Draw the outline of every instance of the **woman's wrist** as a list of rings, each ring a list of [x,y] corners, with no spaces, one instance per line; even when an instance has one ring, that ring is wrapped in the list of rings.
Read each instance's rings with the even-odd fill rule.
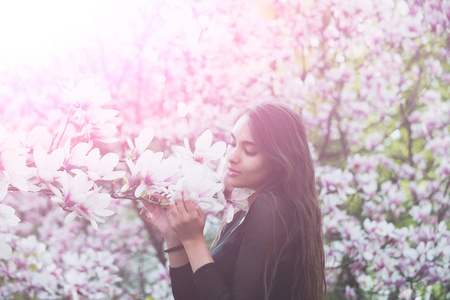
[[[165,237],[166,249],[163,251],[168,254],[169,262],[170,267],[175,268],[177,268],[185,265],[189,263],[189,259],[182,243],[178,236],[167,236]]]
[[[204,236],[199,236],[201,237],[188,239],[182,241],[182,244],[186,247],[184,248],[195,247],[200,244],[206,244],[206,242],[204,238]]]
[[[167,247],[169,248],[177,246],[182,244],[182,243],[180,239],[177,235],[167,235],[169,236],[164,236],[164,239]]]
[[[206,264],[214,262],[212,258],[208,247],[204,238],[203,237],[196,239],[191,239],[183,241],[183,245],[190,262],[193,273],[202,266]]]

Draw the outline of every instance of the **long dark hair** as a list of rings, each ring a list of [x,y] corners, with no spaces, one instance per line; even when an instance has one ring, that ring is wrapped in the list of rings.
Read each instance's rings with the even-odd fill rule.
[[[305,126],[299,114],[284,105],[272,103],[264,103],[247,109],[242,113],[249,116],[249,126],[254,140],[258,148],[276,167],[270,183],[264,191],[282,190],[286,197],[282,198],[290,202],[289,206],[294,210],[293,224],[285,224],[287,238],[279,248],[275,249],[273,260],[266,265],[265,284],[265,294],[267,299],[279,263],[287,250],[293,247],[300,250],[293,257],[293,284],[291,294],[293,299],[323,300],[326,294],[325,265],[321,208],[316,189],[314,165],[309,148]],[[283,219],[279,208],[275,206],[274,213]],[[276,206],[278,201],[273,201]]]

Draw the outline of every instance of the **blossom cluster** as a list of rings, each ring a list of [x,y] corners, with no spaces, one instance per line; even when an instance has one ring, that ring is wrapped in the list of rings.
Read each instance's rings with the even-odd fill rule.
[[[243,210],[251,190],[235,189],[226,200],[224,193],[225,157],[226,144],[222,142],[213,143],[213,135],[208,129],[195,142],[195,147],[193,152],[186,138],[184,146],[173,146],[173,153],[166,158],[162,151],[156,152],[149,149],[154,136],[154,129],[143,129],[134,140],[127,138],[122,157],[113,152],[107,152],[107,147],[116,140],[108,125],[101,130],[87,125],[90,121],[85,107],[96,107],[95,122],[100,119],[98,115],[102,113],[103,105],[94,106],[98,95],[105,95],[100,87],[89,81],[78,85],[70,94],[75,104],[71,107],[65,130],[70,124],[70,117],[83,116],[81,128],[90,128],[71,137],[66,137],[60,133],[53,135],[42,127],[31,130],[30,138],[38,131],[44,138],[38,140],[21,139],[19,134],[12,134],[2,129],[1,149],[2,199],[9,204],[0,204],[0,221],[2,229],[16,227],[20,221],[13,207],[19,203],[12,200],[18,193],[29,195],[37,201],[43,201],[33,206],[57,205],[65,213],[57,215],[59,210],[52,210],[53,215],[45,218],[66,224],[79,217],[88,221],[94,232],[99,230],[99,223],[103,223],[120,209],[120,205],[129,206],[130,202],[150,201],[157,205],[167,205],[178,192],[189,195],[206,213],[219,213],[225,210],[230,222],[237,204]],[[31,230],[19,229],[18,236],[7,231],[0,239],[0,258],[6,260],[0,271],[8,278],[7,283],[0,291],[3,296],[22,292],[25,286],[33,286],[37,297],[55,297],[62,295],[89,295],[95,298],[117,295],[120,291],[117,286],[123,280],[119,277],[116,258],[106,249],[102,250],[97,241],[82,251],[69,251],[58,246],[58,241],[67,244],[66,238],[60,239],[66,230],[71,232],[78,227],[86,227],[81,223],[62,229],[60,233],[43,230],[42,234],[51,240],[52,247],[48,249],[46,244],[38,241]],[[22,212],[28,222],[38,222],[41,216]],[[105,116],[116,115],[106,111]],[[145,238],[138,242],[141,248]],[[80,106],[80,96],[84,104]],[[160,272],[167,273],[164,267]],[[158,292],[152,289],[153,295]]]

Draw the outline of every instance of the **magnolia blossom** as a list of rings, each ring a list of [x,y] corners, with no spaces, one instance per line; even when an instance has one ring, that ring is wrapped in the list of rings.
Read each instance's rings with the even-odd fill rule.
[[[376,180],[378,176],[377,172],[371,171],[370,172],[358,174],[355,177],[356,180],[367,198],[372,198],[377,190],[377,182]]]
[[[423,222],[428,219],[429,219],[431,211],[432,211],[432,205],[431,203],[427,201],[428,202],[423,202],[419,205],[421,206],[413,206],[409,213],[413,218],[415,221],[419,222]]]
[[[20,219],[16,216],[15,215],[15,209],[9,206],[4,204],[0,204],[0,225],[7,226],[13,226],[17,225],[20,221]]]
[[[354,289],[349,286],[346,286],[345,291],[345,295],[347,298],[348,299],[357,299],[357,294],[356,294]]]
[[[173,158],[163,159],[163,153],[159,152],[155,153],[147,149],[137,160],[135,165],[130,158],[125,161],[131,172],[132,179],[137,180],[137,186],[135,192],[135,197],[139,197],[154,193],[167,192],[167,187],[178,178],[179,168],[179,163],[177,159]],[[121,190],[124,191],[131,187],[127,185]]]
[[[51,182],[60,176],[62,166],[64,161],[65,154],[63,148],[56,149],[49,154],[40,146],[38,144],[33,151],[33,158],[35,163],[39,178],[43,182]]]
[[[87,174],[89,178],[95,181],[102,180],[110,181],[118,179],[124,176],[127,173],[124,171],[114,171],[114,168],[118,165],[119,161],[119,156],[114,153],[108,153],[101,157],[99,148],[93,148],[89,153],[86,158]]]
[[[245,188],[239,189],[241,188],[234,188],[231,192],[227,199],[222,191],[219,192],[218,195],[220,201],[225,207],[226,217],[227,223],[231,222],[233,218],[235,209],[236,208],[240,210],[248,210],[248,198],[256,191],[249,189]]]
[[[344,200],[349,193],[350,195],[355,193],[355,189],[351,187],[350,183],[352,183],[354,179],[352,174],[348,171],[343,171],[339,169],[333,169],[325,167],[323,168],[319,168],[317,174],[322,186],[321,197],[328,193],[338,193]]]
[[[99,141],[105,143],[114,143],[118,141],[117,135],[118,133],[117,124],[112,122],[108,122],[99,120],[94,121],[96,122],[92,122],[85,125],[79,135],[77,135],[81,137],[86,136],[88,140],[92,140]],[[116,111],[107,111],[103,110],[101,113],[106,118],[114,118],[119,113]]]
[[[72,148],[71,141],[70,137],[66,142],[64,146],[65,159],[64,160],[64,168],[67,172],[75,168],[84,167],[86,166],[86,159],[88,152],[92,149],[93,145],[92,142],[87,143],[83,142],[75,144]]]
[[[217,195],[223,188],[223,184],[216,182],[214,176],[211,176],[211,172],[202,165],[196,165],[183,178],[179,179],[176,185],[171,186],[170,192],[173,198],[176,192],[181,192],[190,195],[191,199],[198,204],[203,210],[216,212],[221,210],[225,207],[219,200]]]
[[[6,243],[5,240],[6,237],[4,235],[0,234],[0,259],[9,259],[11,255],[12,251],[11,246]]]
[[[45,149],[50,149],[52,142],[53,137],[48,128],[44,126],[36,126],[26,133],[22,132],[23,137],[21,137],[21,141],[25,148],[34,149],[35,147],[39,145],[41,147]]]
[[[111,99],[109,91],[103,88],[97,80],[93,79],[85,79],[66,91],[66,97],[72,105],[74,119],[82,124],[82,131],[77,135],[81,137],[85,136],[90,140],[97,140],[106,143],[112,143],[117,141],[117,124],[121,121],[116,117],[119,111],[115,110],[105,109],[103,106],[107,104]]]
[[[8,133],[4,128],[0,126],[0,201],[5,198],[9,184],[22,191],[30,191],[30,184],[26,181],[31,178],[33,174],[33,170],[26,165],[26,154],[28,150],[22,147],[17,139]]]
[[[195,142],[195,148],[194,152],[191,151],[188,139],[184,139],[185,147],[178,146],[174,146],[175,151],[179,153],[185,159],[190,158],[196,162],[203,164],[205,164],[213,160],[219,159],[224,155],[226,148],[226,144],[220,141],[212,144],[213,137],[210,130],[206,130]]]
[[[3,204],[0,204],[0,228],[16,226],[20,221],[20,219],[16,216],[15,215],[15,210],[11,207],[7,205]],[[4,235],[0,234],[0,259],[9,259],[10,256],[12,251],[11,246],[6,243],[5,241],[6,237]]]
[[[76,107],[85,111],[97,108],[109,102],[111,98],[110,93],[107,89],[102,88],[99,81],[95,79],[91,78],[89,79],[85,79],[81,81],[76,85],[72,84],[69,88],[65,90],[65,94],[67,101]]]
[[[99,217],[110,216],[115,212],[106,209],[110,202],[111,198],[109,194],[99,192],[100,188],[95,187],[93,181],[89,181],[88,175],[79,170],[74,177],[64,171],[58,181],[60,185],[59,189],[49,184],[50,188],[55,195],[51,199],[61,205],[66,210],[71,212],[66,216],[65,221],[66,223],[71,221],[78,215],[83,217],[87,220],[91,222],[92,227],[96,230],[99,228],[97,223],[104,223],[104,220]]]
[[[139,136],[135,138],[134,145],[130,138],[127,138],[127,142],[131,152],[130,156],[138,159],[147,149],[152,141],[155,135],[155,132],[153,128],[145,128],[140,132]]]

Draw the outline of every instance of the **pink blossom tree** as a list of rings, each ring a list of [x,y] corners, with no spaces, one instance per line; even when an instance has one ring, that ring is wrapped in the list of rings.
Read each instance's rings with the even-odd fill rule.
[[[448,2],[436,0],[378,1],[327,0],[311,1],[184,1],[170,2],[162,1],[116,1],[94,12],[96,34],[86,35],[86,41],[31,65],[19,63],[0,69],[0,280],[0,295],[7,297],[30,295],[38,298],[61,297],[142,297],[150,295],[158,299],[170,298],[169,283],[161,236],[138,217],[139,201],[160,194],[167,201],[176,187],[194,193],[210,213],[207,236],[213,232],[218,219],[235,205],[241,205],[247,193],[236,193],[236,203],[225,203],[219,194],[220,173],[212,175],[217,163],[208,161],[215,142],[224,141],[238,111],[251,103],[267,100],[284,102],[300,112],[308,126],[317,170],[317,185],[322,203],[326,241],[328,294],[332,299],[382,299],[447,298],[450,287],[450,242],[449,217],[450,155],[449,50],[450,6]],[[189,179],[190,171],[212,178],[206,186]],[[214,138],[203,136],[198,145],[194,142],[208,128]],[[82,80],[94,76],[100,80]],[[188,139],[184,150],[179,146]]]

